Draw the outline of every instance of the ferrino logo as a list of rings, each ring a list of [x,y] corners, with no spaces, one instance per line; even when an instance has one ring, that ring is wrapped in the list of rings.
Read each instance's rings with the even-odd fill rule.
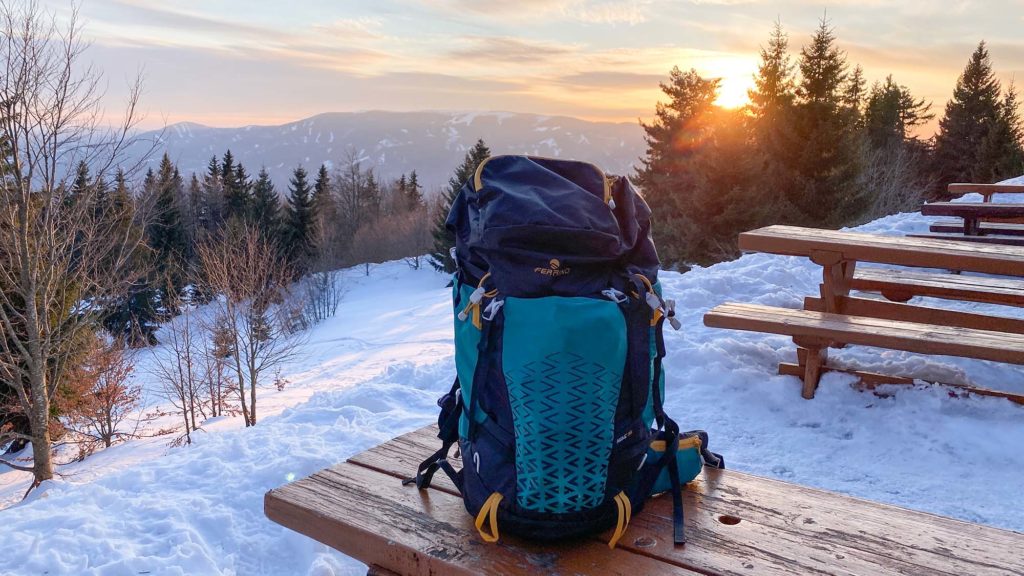
[[[567,267],[563,268],[559,260],[557,259],[551,259],[549,263],[548,267],[538,267],[534,269],[534,272],[545,276],[558,277],[567,275],[571,273],[571,268]]]

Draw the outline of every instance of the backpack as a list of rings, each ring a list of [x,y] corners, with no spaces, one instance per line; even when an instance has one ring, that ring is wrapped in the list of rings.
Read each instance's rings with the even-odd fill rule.
[[[454,199],[446,226],[455,235],[453,292],[456,378],[450,392],[438,400],[440,449],[419,466],[416,476],[405,481],[424,490],[439,469],[449,476],[459,490],[483,540],[496,543],[500,530],[532,539],[551,540],[583,536],[615,528],[609,546],[614,547],[650,495],[668,490],[673,494],[675,543],[684,543],[681,485],[693,479],[704,465],[724,467],[722,457],[707,450],[708,438],[703,431],[684,432],[664,413],[663,328],[666,320],[678,330],[673,301],[663,299],[657,277],[660,262],[650,236],[650,208],[625,177],[610,176],[589,163],[521,156],[493,156],[482,162]],[[449,459],[450,448],[457,443],[463,466],[457,471]]]

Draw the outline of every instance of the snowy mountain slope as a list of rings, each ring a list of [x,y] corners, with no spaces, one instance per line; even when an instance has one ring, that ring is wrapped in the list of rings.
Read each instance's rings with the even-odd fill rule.
[[[129,442],[62,470],[77,475],[48,484],[28,500],[0,512],[8,546],[0,559],[0,574],[311,574],[321,576],[365,573],[358,563],[264,519],[261,498],[266,490],[330,465],[354,453],[435,419],[435,398],[447,390],[453,374],[449,296],[445,277],[428,270],[412,271],[399,262],[378,266],[367,279],[348,271],[348,292],[336,317],[313,330],[303,356],[284,372],[291,384],[282,392],[266,388],[260,400],[264,418],[254,429],[240,429],[240,418],[217,420],[189,447],[170,449],[155,439]],[[751,253],[733,262],[662,276],[666,294],[677,299],[683,328],[667,335],[668,410],[683,427],[708,429],[713,449],[724,453],[730,468],[1024,532],[1024,502],[1019,471],[1024,470],[1024,408],[996,398],[952,398],[947,390],[927,386],[890,388],[888,398],[851,389],[848,375],[827,374],[813,402],[800,399],[798,379],[776,375],[777,363],[795,359],[794,344],[786,337],[705,328],[700,318],[717,303],[735,301],[799,307],[803,296],[816,292],[821,269],[801,259]],[[831,358],[880,371],[969,382],[1024,393],[1024,367],[853,346],[833,353]],[[902,213],[865,225],[860,230],[897,235],[926,230],[929,221],[919,215]],[[931,304],[1024,317],[1024,310],[978,304],[937,302]],[[0,472],[0,499],[24,489],[24,474]]]
[[[192,123],[173,124],[162,131],[145,133],[128,156],[140,156],[155,142],[156,152],[146,164],[156,169],[163,151],[167,151],[185,175],[195,172],[202,175],[212,155],[222,156],[227,149],[254,174],[265,165],[279,190],[284,190],[294,167],[301,163],[312,173],[322,162],[332,167],[347,164],[350,151],[366,166],[375,166],[386,179],[416,170],[427,193],[446,184],[451,173],[478,138],[483,138],[495,154],[507,153],[578,159],[595,163],[612,173],[628,174],[645,150],[639,123],[592,122],[573,118],[494,112],[469,113],[372,111],[356,113],[329,113],[278,126],[251,126],[239,128],[214,128]]]

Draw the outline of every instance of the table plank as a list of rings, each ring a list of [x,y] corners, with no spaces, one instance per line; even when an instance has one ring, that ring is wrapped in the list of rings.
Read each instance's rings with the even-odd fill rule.
[[[926,268],[948,269],[1011,276],[1024,276],[1024,248],[1008,246],[966,243],[953,240],[923,239],[778,225],[774,225],[739,234],[739,248],[744,251],[807,257],[813,257],[819,254],[832,254],[844,260]]]
[[[412,487],[405,487],[393,477],[350,463],[344,463],[266,493],[264,510],[270,519],[315,539],[361,561],[402,575],[551,574],[607,574],[625,576],[644,574],[693,574],[687,570],[621,549],[611,550],[601,542],[591,541],[525,545],[505,536],[498,545],[485,544],[479,537],[464,508],[462,499],[440,490],[419,491]]]
[[[727,470],[707,470],[688,486],[684,498],[690,542],[682,549],[671,544],[671,504],[668,498],[655,498],[635,520],[621,545],[710,573],[732,573],[719,556],[738,554],[755,568],[752,573],[773,573],[772,557],[792,558],[790,566],[797,573],[926,574],[993,574],[1024,573],[1024,562],[1016,552],[1024,543],[1024,535],[782,482]],[[351,461],[385,471],[398,479],[436,449],[435,425],[402,436],[354,457]],[[723,515],[741,518],[739,525],[723,525],[718,519]],[[448,482],[441,483],[445,490],[456,493]],[[397,452],[405,455],[401,458],[391,458]],[[656,543],[645,548],[637,543]]]
[[[921,214],[927,216],[946,216],[982,218],[1015,218],[1024,217],[1024,204],[1018,203],[1000,203],[935,202],[922,204]]]
[[[953,195],[961,195],[969,193],[978,193],[988,197],[995,194],[1008,193],[1024,193],[1024,185],[1000,184],[959,183],[950,183],[947,188],[948,192]]]

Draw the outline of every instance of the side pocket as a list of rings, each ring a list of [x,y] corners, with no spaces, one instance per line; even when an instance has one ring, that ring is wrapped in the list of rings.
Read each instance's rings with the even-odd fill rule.
[[[684,484],[694,479],[701,471],[703,464],[700,453],[701,447],[701,440],[695,436],[680,436],[676,458],[676,462],[680,483]],[[656,437],[650,444],[644,467],[653,466],[662,458],[666,449],[666,443],[661,434]],[[672,486],[668,470],[662,468],[650,491],[652,495],[670,490]]]
[[[453,306],[455,354],[456,371],[460,382],[463,405],[468,408],[473,392],[472,388],[473,378],[478,360],[478,347],[481,336],[481,331],[475,327],[471,321],[459,321],[458,314],[473,292],[473,287],[462,283],[456,280],[453,287]],[[463,410],[459,422],[459,434],[462,438],[467,436],[469,427],[468,410]]]

